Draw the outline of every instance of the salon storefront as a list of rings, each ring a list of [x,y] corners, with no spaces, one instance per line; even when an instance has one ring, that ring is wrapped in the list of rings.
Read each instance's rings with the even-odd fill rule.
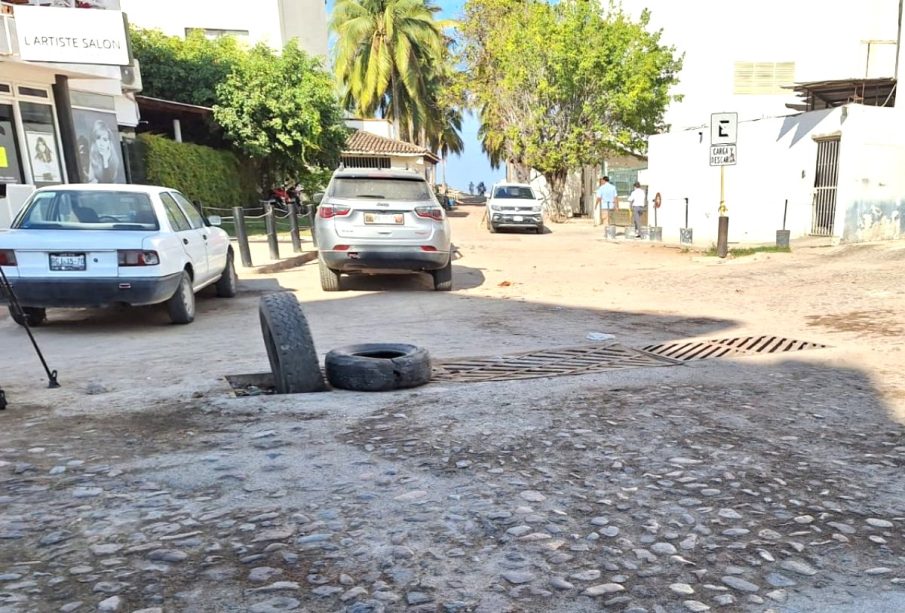
[[[38,187],[62,183],[125,183],[129,179],[122,148],[123,132],[130,133],[138,123],[138,109],[131,94],[123,92],[123,68],[132,64],[125,21],[120,11],[36,6],[10,7],[4,3],[0,31],[0,228],[7,227],[26,198]]]

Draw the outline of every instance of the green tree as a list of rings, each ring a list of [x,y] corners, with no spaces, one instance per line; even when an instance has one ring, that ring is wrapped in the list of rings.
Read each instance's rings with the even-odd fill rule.
[[[366,117],[378,113],[393,121],[398,135],[405,140],[422,140],[421,127],[426,129],[432,120],[436,122],[443,115],[436,102],[436,92],[431,89],[442,69],[448,42],[443,32],[446,22],[435,19],[438,8],[428,0],[337,0],[333,10],[330,27],[338,36],[335,55],[335,73],[343,93],[342,102],[346,108]]]
[[[664,128],[663,113],[673,97],[669,94],[682,64],[674,48],[661,45],[659,32],[648,31],[649,15],[646,10],[636,22],[612,4],[605,9],[598,0],[563,0],[555,5],[537,0],[468,0],[463,28],[464,58],[470,76],[469,85],[471,99],[481,112],[483,146],[495,163],[511,162],[541,172],[547,181],[554,206],[562,213],[562,198],[568,173],[583,166],[596,163],[608,152],[644,152],[647,136]]]
[[[288,179],[311,183],[322,182],[325,173],[336,167],[348,132],[343,124],[341,109],[335,96],[333,79],[323,68],[320,60],[309,57],[293,40],[279,55],[264,45],[254,47],[217,88],[217,103],[214,107],[214,116],[236,148],[248,156],[259,161],[263,188]]]
[[[131,42],[134,55],[140,61],[143,84],[143,95],[202,106],[211,107],[216,103],[216,86],[223,82],[247,52],[233,37],[221,37],[210,41],[198,30],[190,31],[185,39],[175,36],[169,36],[157,30],[146,30],[132,27],[131,32]]]

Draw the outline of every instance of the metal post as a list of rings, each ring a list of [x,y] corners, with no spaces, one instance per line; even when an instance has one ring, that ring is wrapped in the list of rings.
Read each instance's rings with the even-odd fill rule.
[[[263,206],[265,214],[265,224],[268,243],[271,260],[279,260],[279,248],[277,238],[276,225],[273,206],[270,202],[264,202]]]
[[[728,229],[729,219],[727,215],[727,208],[725,204],[725,166],[720,166],[720,201],[718,225],[717,252],[718,257],[725,258],[728,253]]]
[[[685,196],[685,228],[688,228],[689,220],[689,198]]]
[[[788,207],[788,199],[785,199],[784,208],[784,212],[782,230],[786,230],[787,213]]]
[[[294,253],[300,253],[302,252],[299,230],[297,206],[294,202],[290,202],[289,207],[290,234]]]
[[[784,249],[788,249],[790,245],[790,231],[786,230],[786,226],[788,203],[788,199],[785,199],[782,231],[781,229],[776,232],[776,247]]]
[[[248,268],[253,267],[245,222],[244,211],[241,207],[233,207],[233,214],[237,240],[243,266]]]

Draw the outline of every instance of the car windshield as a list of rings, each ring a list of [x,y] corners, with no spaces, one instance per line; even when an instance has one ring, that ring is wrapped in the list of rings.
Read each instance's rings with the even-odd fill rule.
[[[535,199],[531,189],[526,186],[500,186],[495,189],[494,198],[519,199]]]
[[[373,199],[403,201],[421,201],[432,200],[431,192],[427,183],[421,179],[358,177],[339,177],[334,180],[329,197],[341,199]]]
[[[159,230],[159,224],[149,196],[143,193],[124,191],[66,190],[36,192],[20,213],[12,227],[22,229],[108,230]]]

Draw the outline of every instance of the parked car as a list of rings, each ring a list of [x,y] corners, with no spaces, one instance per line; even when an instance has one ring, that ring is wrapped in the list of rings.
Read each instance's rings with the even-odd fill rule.
[[[502,228],[512,228],[533,229],[539,234],[544,233],[544,225],[542,203],[530,185],[521,183],[499,183],[493,186],[490,197],[487,201],[486,220],[487,228],[492,234]]]
[[[0,263],[24,311],[24,316],[9,309],[18,324],[39,325],[45,321],[47,307],[102,307],[114,305],[140,306],[165,303],[173,323],[188,324],[195,318],[195,292],[214,284],[219,297],[233,297],[237,290],[237,277],[228,234],[218,227],[219,218],[205,219],[190,201],[177,191],[163,187],[128,185],[88,185],[74,184],[41,188],[33,193],[14,220],[10,230],[0,232]]]
[[[314,231],[318,247],[321,285],[324,291],[339,291],[342,274],[374,274],[404,272],[426,272],[432,275],[435,290],[446,291],[452,289],[451,237],[448,219],[425,178],[412,170],[339,169],[335,172],[317,209]]]

